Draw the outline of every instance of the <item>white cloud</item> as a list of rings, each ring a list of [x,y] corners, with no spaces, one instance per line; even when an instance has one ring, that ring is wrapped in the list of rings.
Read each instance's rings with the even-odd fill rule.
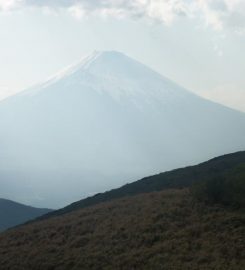
[[[23,1],[21,0],[0,0],[0,11],[7,11],[17,8],[22,4],[23,4]]]
[[[196,9],[200,11],[207,25],[211,26],[216,30],[221,30],[224,28],[229,28],[236,31],[234,32],[240,31],[245,28],[245,0],[199,0],[196,4]]]
[[[79,19],[85,16],[93,15],[106,17],[111,16],[118,18],[128,17],[133,18],[142,18],[142,17],[161,22],[169,25],[181,16],[185,16],[189,18],[200,18],[207,25],[216,30],[221,30],[225,28],[230,28],[240,34],[244,32],[245,26],[245,0],[0,0],[0,10],[9,10],[21,7],[39,7],[59,10],[62,9],[66,9],[75,17]]]
[[[83,9],[80,5],[76,5],[72,6],[69,8],[68,9],[72,16],[73,16],[77,19],[80,19],[85,16],[85,13]]]

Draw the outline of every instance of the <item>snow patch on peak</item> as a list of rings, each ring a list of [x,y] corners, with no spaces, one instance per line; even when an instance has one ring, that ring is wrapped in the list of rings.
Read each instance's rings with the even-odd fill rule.
[[[138,102],[161,102],[165,104],[174,99],[181,100],[188,98],[191,93],[175,84],[171,81],[143,64],[127,56],[120,52],[114,51],[96,51],[74,64],[69,66],[47,80],[47,81],[19,94],[20,95],[24,95],[33,96],[47,89],[66,89],[68,90],[73,89],[84,90],[89,89],[103,95],[104,94],[108,95],[119,101],[125,98],[128,100],[134,100]]]
[[[56,83],[65,78],[66,78],[79,71],[88,69],[88,67],[104,52],[98,51],[94,51],[94,52],[86,56],[72,64],[66,67],[48,78],[45,81],[35,85],[15,95],[16,96],[20,96],[24,95],[33,96],[35,95],[42,90]]]
[[[80,60],[74,64],[70,65],[57,73],[49,78],[45,83],[42,83],[42,86],[45,87],[48,85],[49,85],[56,82],[77,72],[77,71],[89,69],[87,68],[103,53],[101,52],[96,51],[91,54]]]
[[[53,76],[52,77],[51,79],[55,78],[54,77],[58,80],[62,78],[70,75],[78,71],[83,71],[88,69],[94,64],[96,64],[97,60],[100,59],[101,59],[103,63],[105,60],[114,59],[120,57],[128,57],[122,53],[115,51],[95,51],[85,57],[84,57],[74,64],[70,65]]]

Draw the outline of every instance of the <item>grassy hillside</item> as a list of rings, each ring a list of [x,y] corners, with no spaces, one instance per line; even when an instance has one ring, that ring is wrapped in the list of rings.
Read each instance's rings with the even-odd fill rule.
[[[96,195],[79,201],[72,204],[66,207],[41,217],[41,219],[45,219],[50,217],[55,216],[61,215],[78,209],[97,204],[103,202],[109,201],[127,196],[130,196],[138,194],[151,192],[155,191],[159,191],[171,188],[177,188],[179,189],[189,187],[194,183],[197,183],[206,179],[212,179],[215,177],[221,177],[227,174],[242,164],[245,164],[245,151],[235,153],[226,155],[215,158],[208,161],[195,166],[192,166],[171,171],[162,173],[144,178],[138,181],[128,184],[116,189],[103,193],[96,194]]]
[[[91,270],[95,269],[118,270],[170,269],[177,270],[193,269],[202,270],[245,270],[245,206],[244,202],[245,194],[245,151],[213,159],[199,165],[176,170],[145,178],[117,189],[82,200],[58,211],[53,215],[45,216],[40,220],[5,232],[0,235],[0,270]]]
[[[13,201],[4,199],[0,199],[0,231],[2,231],[8,228],[21,224],[37,217],[45,214],[51,211],[50,209],[44,209],[27,206]]]
[[[177,190],[170,190],[155,192],[128,197],[86,208],[61,216],[26,225],[17,229],[10,230],[0,235],[0,255],[1,261],[0,270],[85,270],[102,269],[113,270],[117,269],[126,270],[133,269],[142,270],[146,269],[199,270],[241,270],[245,269],[245,212],[214,205],[205,205],[194,200],[187,189]]]

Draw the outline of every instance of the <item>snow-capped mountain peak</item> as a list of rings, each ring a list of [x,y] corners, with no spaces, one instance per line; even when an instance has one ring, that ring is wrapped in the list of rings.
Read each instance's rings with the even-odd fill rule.
[[[118,101],[123,98],[140,99],[145,102],[160,101],[166,103],[170,100],[174,99],[178,99],[182,101],[189,95],[194,95],[146,66],[122,53],[115,51],[95,51],[78,62],[68,67],[54,75],[45,82],[38,85],[28,90],[21,93],[21,95],[36,95],[41,91],[49,89],[53,85],[59,85],[61,84],[71,88],[75,85],[80,85],[81,91],[88,88],[101,94],[106,94],[111,96]]]
[[[112,188],[134,179],[162,171],[203,161],[215,156],[245,148],[245,114],[241,113],[198,97],[139,62],[121,53],[110,51],[108,52],[96,52],[68,68],[42,84],[0,102],[0,179],[6,183],[0,188],[0,197],[5,197],[17,187],[18,195],[14,199],[19,200],[19,196],[30,197],[30,203],[36,203],[37,198],[45,198],[46,203],[59,208],[60,202],[69,203],[89,194]]]

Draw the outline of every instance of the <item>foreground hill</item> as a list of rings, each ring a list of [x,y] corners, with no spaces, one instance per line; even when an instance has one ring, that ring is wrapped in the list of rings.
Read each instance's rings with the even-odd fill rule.
[[[211,179],[215,177],[222,177],[228,174],[233,172],[238,166],[245,164],[245,151],[241,151],[236,153],[220,156],[198,165],[174,170],[147,177],[133,183],[125,185],[121,187],[104,193],[96,194],[96,195],[79,201],[59,210],[50,213],[39,218],[41,219],[45,219],[50,217],[64,214],[82,208],[94,205],[99,203],[104,202],[123,197],[128,196],[155,191],[160,191],[165,189],[174,188],[184,188],[192,186],[193,184],[207,179]]]
[[[42,197],[46,205],[56,208],[83,197],[113,188],[144,176],[203,161],[215,156],[237,151],[245,148],[245,114],[201,98],[133,59],[121,53],[111,51],[94,53],[81,62],[56,76],[48,81],[0,102],[0,176],[1,180],[0,197],[11,194],[12,198],[24,197],[33,204],[38,205],[37,197]]]
[[[27,225],[6,232],[0,235],[0,255],[1,261],[0,270],[72,270],[101,269],[114,270],[118,269],[125,270],[133,269],[138,270],[150,269],[195,270],[244,270],[245,264],[245,212],[214,205],[204,205],[193,200],[187,189],[147,193],[120,199],[79,210],[65,215]]]
[[[35,208],[35,207],[28,206],[9,200],[4,199],[0,199],[0,231],[2,231],[8,228],[21,224],[37,217],[45,214],[51,211],[50,209]]]

